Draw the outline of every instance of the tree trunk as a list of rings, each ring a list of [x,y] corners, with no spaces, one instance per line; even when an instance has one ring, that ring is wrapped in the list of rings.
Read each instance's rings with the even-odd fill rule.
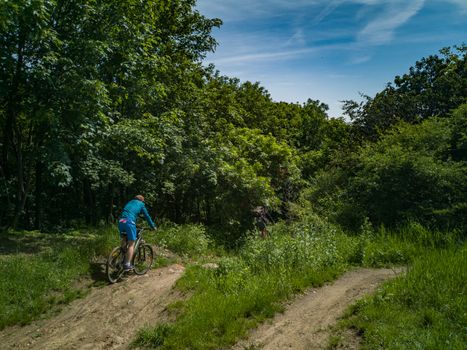
[[[43,204],[42,199],[42,178],[43,170],[44,166],[42,162],[36,162],[35,177],[36,175],[35,182],[35,212],[34,225],[36,229],[42,229]]]
[[[109,203],[109,207],[108,212],[107,223],[114,223],[115,219],[114,214],[114,209],[113,211],[114,205],[114,188],[113,184],[110,184],[109,187],[109,198],[110,196]]]
[[[84,180],[83,183],[84,200],[85,210],[84,209],[85,215],[85,221],[87,225],[90,225],[92,221],[92,209],[90,209],[91,197],[89,184],[87,180]]]
[[[205,207],[206,215],[205,213],[206,219],[205,217],[206,223],[207,225],[212,224],[211,206],[209,198],[209,196],[205,196]]]
[[[16,199],[15,212],[13,221],[12,225],[13,229],[16,229],[18,223],[23,211],[26,199],[26,193],[24,173],[24,169],[21,137],[18,129],[16,144],[14,144],[17,166],[17,184]]]

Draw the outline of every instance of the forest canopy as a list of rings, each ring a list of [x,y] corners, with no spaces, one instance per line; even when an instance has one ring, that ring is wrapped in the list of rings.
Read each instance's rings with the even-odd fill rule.
[[[349,229],[357,229],[367,220],[375,225],[396,226],[413,219],[438,227],[464,227],[467,211],[467,98],[467,46],[444,48],[437,54],[421,59],[374,97],[366,97],[363,102],[345,101],[343,119],[328,118],[326,105],[312,98],[302,104],[273,101],[266,89],[259,84],[221,75],[213,66],[203,66],[202,59],[217,46],[211,30],[222,25],[221,19],[208,19],[195,9],[195,0],[102,1],[8,0],[0,3],[0,201],[0,226],[47,230],[86,224],[113,223],[122,205],[136,194],[144,193],[152,216],[177,223],[198,222],[225,228],[227,239],[239,237],[252,225],[251,209],[259,205],[266,205],[276,219],[290,219],[302,212],[317,212]]]

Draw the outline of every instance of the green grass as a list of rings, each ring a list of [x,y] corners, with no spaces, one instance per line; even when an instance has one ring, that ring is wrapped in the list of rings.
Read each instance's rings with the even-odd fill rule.
[[[447,232],[437,231],[432,231],[417,223],[410,223],[396,231],[389,231],[382,227],[376,231],[363,234],[358,237],[359,242],[357,263],[364,266],[375,267],[387,267],[395,265],[407,265],[412,263],[418,257],[425,254],[427,250],[432,250],[446,248],[454,246],[462,241],[462,232],[458,231]]]
[[[151,348],[174,349],[217,349],[231,345],[250,329],[282,309],[282,302],[297,292],[311,285],[318,286],[333,279],[345,270],[349,257],[353,256],[358,245],[355,240],[346,236],[332,227],[318,225],[313,221],[292,225],[277,225],[270,239],[262,240],[253,237],[238,251],[229,255],[225,255],[217,259],[218,268],[214,270],[206,269],[199,265],[193,265],[188,267],[184,276],[178,282],[176,287],[192,296],[182,304],[178,303],[176,309],[176,321],[162,324],[142,330],[135,341],[136,345]]]
[[[42,316],[55,306],[66,303],[86,293],[87,287],[76,282],[82,277],[95,280],[87,283],[100,284],[106,282],[102,264],[113,246],[119,245],[119,236],[116,228],[112,226],[97,230],[85,230],[62,233],[47,234],[35,231],[27,232],[7,232],[1,233],[2,245],[0,252],[0,329],[17,324],[26,324]],[[149,243],[156,244],[188,257],[198,256],[207,251],[209,243],[203,227],[197,225],[177,226],[166,226],[156,232],[146,231],[145,238]],[[166,257],[158,255],[155,262],[157,266],[166,265],[178,260],[175,256]]]
[[[89,284],[97,285],[106,283],[106,277],[103,272],[105,259],[113,247],[119,245],[119,235],[115,226],[94,230],[84,230],[49,234],[36,231],[4,232],[0,234],[2,245],[0,249],[0,329],[16,324],[23,325],[41,317],[56,306],[70,301],[85,294]],[[202,226],[194,225],[181,226],[167,225],[156,232],[146,231],[145,238],[147,242],[171,249],[172,251],[188,257],[198,256],[208,250],[209,241]],[[166,256],[157,255],[155,265],[159,266],[166,265],[179,260],[176,256]],[[83,277],[87,279],[87,286],[77,282]]]
[[[38,318],[55,305],[69,302],[85,293],[85,289],[75,287],[78,277],[95,274],[99,267],[92,262],[94,257],[105,254],[116,241],[116,234],[110,229],[92,233],[86,232],[73,232],[65,234],[45,234],[37,232],[18,232],[2,233],[1,238],[4,243],[0,256],[0,329],[15,324],[26,324]]]
[[[308,217],[294,224],[278,224],[273,228],[272,237],[266,240],[252,238],[239,250],[217,258],[218,269],[213,270],[201,268],[200,264],[189,266],[184,277],[178,281],[177,287],[191,297],[171,307],[175,321],[163,323],[140,331],[135,344],[146,348],[175,349],[214,349],[225,348],[233,344],[250,329],[282,309],[283,302],[297,292],[311,286],[318,286],[335,278],[350,265],[378,267],[400,265],[410,265],[409,282],[405,279],[396,279],[394,283],[403,283],[394,290],[389,289],[376,296],[373,310],[362,314],[361,324],[356,328],[368,335],[367,349],[399,349],[400,343],[409,342],[407,348],[457,348],[465,339],[465,291],[459,282],[465,280],[465,267],[462,275],[460,269],[465,266],[465,256],[456,255],[450,258],[448,248],[455,246],[460,240],[460,233],[432,232],[417,224],[411,224],[394,233],[381,228],[376,232],[368,230],[359,236],[347,236],[335,227],[315,217]],[[414,321],[414,309],[404,310],[402,306],[394,306],[391,298],[399,293],[406,293],[413,301],[421,297],[420,308],[425,302],[428,306],[421,311],[416,321],[419,325],[438,324],[443,326],[422,332],[416,326],[411,330],[407,325]],[[385,306],[395,328],[386,325],[385,321],[376,317]],[[409,343],[416,332],[421,339]],[[397,336],[402,328],[408,333],[402,337]],[[435,329],[444,329],[446,338]],[[444,289],[436,291],[440,286],[438,282],[444,283]],[[387,338],[381,339],[380,333],[387,333]],[[450,268],[450,277],[443,272]],[[422,342],[426,337],[431,337],[429,342]],[[447,320],[446,313],[452,315]],[[455,292],[447,293],[448,289]]]
[[[410,267],[406,277],[397,278],[379,290],[375,296],[364,300],[353,307],[344,323],[346,327],[354,327],[364,335],[364,346],[368,349],[460,349],[467,342],[465,309],[466,248],[459,248],[462,235],[458,232],[450,233],[432,232],[414,223],[394,233],[382,228],[375,232],[367,230],[358,236],[348,236],[335,227],[318,218],[309,216],[293,224],[279,223],[272,228],[271,237],[265,240],[251,236],[241,248],[228,252],[214,246],[203,226],[195,225],[174,226],[168,224],[155,232],[147,231],[145,238],[148,242],[167,248],[181,256],[188,265],[185,274],[177,283],[177,288],[187,296],[167,307],[173,321],[159,324],[140,331],[135,342],[138,346],[166,349],[217,349],[230,346],[251,329],[281,310],[284,301],[310,286],[319,286],[334,279],[351,265],[359,265],[376,267],[402,264]],[[118,245],[118,235],[114,227],[94,232],[73,232],[65,234],[46,234],[35,232],[17,232],[2,236],[3,244],[0,251],[0,329],[10,325],[27,323],[44,315],[50,308],[85,294],[86,288],[75,286],[80,277],[94,275],[95,280],[106,281],[96,263],[97,256],[102,263],[112,246]],[[201,265],[206,262],[215,262],[219,268],[207,269]],[[169,262],[171,258],[159,257],[159,263]],[[336,345],[338,336],[333,338]]]
[[[455,246],[439,249],[426,248],[421,255],[416,258],[405,276],[394,279],[386,284],[373,296],[362,300],[350,309],[348,318],[343,322],[345,326],[356,328],[363,336],[363,349],[466,349],[467,339],[467,299],[466,292],[467,270],[467,248],[464,243],[463,247]]]

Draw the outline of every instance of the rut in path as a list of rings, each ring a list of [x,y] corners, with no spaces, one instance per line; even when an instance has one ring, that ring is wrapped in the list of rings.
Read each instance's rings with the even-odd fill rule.
[[[365,295],[374,291],[381,282],[397,275],[402,270],[380,269],[358,269],[346,273],[333,283],[320,288],[309,289],[304,294],[297,297],[286,308],[285,312],[276,316],[271,322],[267,322],[251,332],[249,338],[240,342],[234,346],[232,350],[254,349],[277,350],[291,349],[300,350],[326,349],[329,333],[329,326],[335,324],[348,306]]]
[[[150,271],[145,276],[131,276],[119,283],[102,288],[95,288],[83,299],[76,300],[66,307],[56,316],[50,319],[40,320],[24,327],[10,327],[0,332],[0,344],[2,349],[42,349],[47,350],[62,349],[126,349],[135,336],[137,331],[145,326],[150,325],[154,326],[161,317],[165,307],[172,301],[173,296],[170,292],[174,283],[181,275],[184,267],[180,265],[173,265],[168,267]]]

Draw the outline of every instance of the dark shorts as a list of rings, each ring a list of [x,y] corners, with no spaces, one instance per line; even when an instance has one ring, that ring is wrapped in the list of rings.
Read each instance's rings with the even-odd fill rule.
[[[129,241],[135,241],[137,236],[137,234],[136,223],[130,220],[126,219],[120,219],[119,221],[119,225],[118,225],[120,233],[120,235],[122,238],[125,232],[126,234],[128,242]]]

